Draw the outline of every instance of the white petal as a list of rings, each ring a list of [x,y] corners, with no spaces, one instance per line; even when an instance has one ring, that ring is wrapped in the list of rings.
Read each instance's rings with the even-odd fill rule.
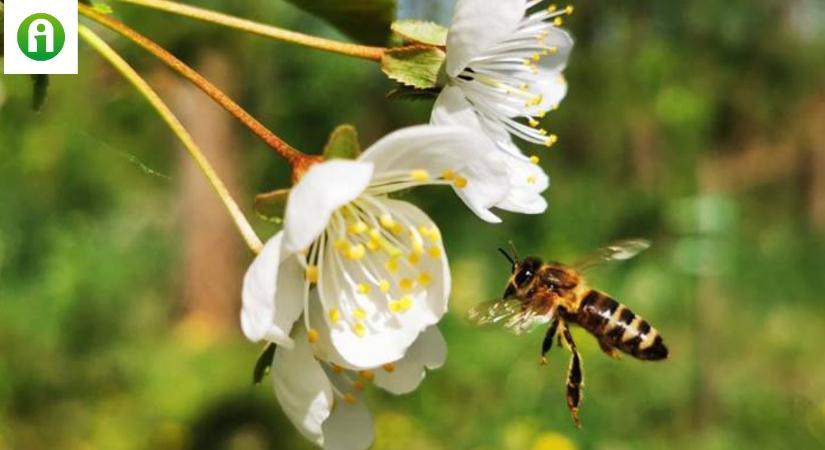
[[[539,80],[532,87],[539,92],[542,97],[542,101],[529,112],[533,115],[538,115],[540,112],[554,109],[560,104],[567,94],[568,88],[567,82],[561,72],[541,69]]]
[[[565,69],[574,45],[574,41],[568,32],[559,28],[553,27],[548,35],[542,40],[547,47],[552,47],[555,51],[550,55],[545,56],[540,60],[539,65],[542,69],[559,73]]]
[[[531,162],[522,157],[507,157],[507,163],[510,169],[512,187],[507,197],[496,207],[508,211],[527,214],[542,214],[547,208],[547,200],[541,195],[549,186],[549,178],[539,165]]]
[[[505,39],[514,31],[525,14],[526,0],[458,0],[447,38],[447,54],[446,69],[449,76],[456,76],[466,67],[470,60],[479,55],[486,49]]]
[[[291,189],[285,214],[284,229],[284,243],[286,251],[293,253],[306,249],[325,229],[333,212],[356,198],[366,189],[373,174],[372,165],[363,162],[339,160],[333,160],[313,165],[298,183]]]
[[[391,373],[381,368],[375,371],[375,384],[380,387],[396,395],[406,394],[415,390],[426,375],[426,369],[434,370],[441,367],[446,360],[447,348],[446,343],[441,333],[436,326],[432,326],[422,333],[403,358],[394,364],[394,369]]]
[[[436,99],[431,116],[430,123],[434,125],[465,126],[477,129],[482,129],[472,105],[467,100],[460,87],[447,85],[442,91]]]
[[[297,429],[308,439],[320,446],[325,440],[323,426],[330,416],[334,400],[332,386],[323,368],[315,358],[306,337],[306,331],[302,328],[295,336],[296,343],[293,349],[278,347],[274,356],[271,375],[275,394],[284,412]]]
[[[344,361],[342,366],[354,369],[371,369],[401,359],[407,350],[424,330],[437,322],[446,313],[451,281],[446,255],[439,243],[435,256],[426,253],[420,257],[417,264],[407,264],[407,254],[400,257],[398,267],[392,272],[386,269],[387,256],[381,251],[368,253],[361,261],[348,261],[337,256],[337,250],[329,246],[326,251],[318,285],[318,292],[325,311],[324,318],[330,329],[330,336],[335,352],[322,355],[326,359],[337,362],[335,358],[339,355]],[[412,224],[414,230],[422,226],[432,229],[436,225],[423,212],[408,202],[381,199],[383,206],[396,220]],[[388,280],[389,291],[382,293],[377,284],[378,279]],[[365,294],[357,289],[360,283],[371,285],[371,291]],[[406,279],[414,282],[409,287],[402,288],[400,280]],[[330,317],[329,312],[335,310],[340,315],[334,322]],[[406,306],[401,309],[395,308],[400,300],[405,299]],[[324,333],[320,333],[319,349],[323,347]],[[421,274],[425,274],[429,282],[421,284]],[[338,257],[334,266],[330,261]],[[364,326],[359,334],[357,326]]]
[[[293,325],[304,309],[300,301],[303,282],[303,271],[295,258],[290,257],[283,261],[282,246],[283,233],[278,233],[266,243],[262,251],[255,259],[245,275],[242,291],[242,301],[241,322],[243,331],[247,338],[254,342],[266,340],[288,348],[293,347],[293,342],[289,335]]]
[[[453,187],[456,192],[479,217],[490,222],[501,221],[488,210],[504,199],[510,189],[508,169],[495,145],[483,134],[466,127],[422,125],[399,130],[388,135],[374,144],[361,155],[358,161],[368,161],[375,164],[375,177],[385,172],[422,169],[435,176],[439,176],[449,169],[469,181],[464,188]]]
[[[374,439],[374,428],[371,415],[360,395],[354,404],[341,401],[337,402],[330,416],[323,424],[323,431],[324,437],[323,450],[365,450],[370,447]]]

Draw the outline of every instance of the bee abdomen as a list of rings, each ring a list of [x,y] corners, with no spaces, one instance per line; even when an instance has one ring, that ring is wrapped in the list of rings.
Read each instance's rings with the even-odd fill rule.
[[[659,333],[647,322],[635,314],[628,308],[605,294],[591,289],[585,296],[580,305],[578,313],[577,322],[605,344],[642,360],[659,360],[667,357],[668,351]]]

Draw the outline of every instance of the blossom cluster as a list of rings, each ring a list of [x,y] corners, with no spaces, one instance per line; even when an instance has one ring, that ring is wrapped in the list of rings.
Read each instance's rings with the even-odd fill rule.
[[[445,80],[433,109],[430,124],[401,129],[378,141],[354,159],[333,159],[310,165],[288,194],[282,230],[270,239],[251,265],[243,282],[242,329],[249,340],[276,345],[270,373],[276,396],[288,417],[305,437],[326,449],[365,449],[372,443],[373,427],[360,393],[371,383],[396,395],[414,391],[429,369],[441,367],[446,357],[446,345],[436,325],[446,312],[451,286],[449,264],[439,228],[426,213],[409,202],[392,198],[395,192],[428,185],[449,186],[470,210],[485,222],[501,222],[495,209],[528,214],[544,213],[548,204],[542,195],[550,181],[535,157],[523,154],[513,139],[550,146],[558,139],[540,127],[540,120],[560,103],[567,91],[563,73],[573,41],[561,27],[561,16],[570,10],[538,7],[539,0],[458,0],[446,43]]]

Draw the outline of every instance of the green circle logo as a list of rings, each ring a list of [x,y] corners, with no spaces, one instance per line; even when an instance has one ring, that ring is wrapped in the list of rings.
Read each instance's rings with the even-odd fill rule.
[[[33,60],[38,61],[46,61],[51,59],[58,55],[63,48],[65,41],[65,32],[63,27],[59,21],[54,17],[45,13],[38,13],[30,16],[23,21],[18,30],[17,37],[18,45],[24,55]]]

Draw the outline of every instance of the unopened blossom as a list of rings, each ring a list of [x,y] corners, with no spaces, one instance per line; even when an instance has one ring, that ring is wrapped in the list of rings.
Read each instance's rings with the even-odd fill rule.
[[[422,185],[449,185],[477,215],[489,221],[499,220],[488,210],[509,195],[509,174],[500,154],[485,136],[462,127],[419,126],[400,130],[380,140],[355,160],[332,160],[312,165],[290,192],[285,213],[283,230],[269,240],[246,274],[243,290],[242,328],[249,340],[275,342],[280,348],[291,349],[296,345],[291,335],[294,323],[303,315],[309,344],[319,344],[324,334],[309,321],[313,314],[319,314],[329,331],[330,346],[340,356],[342,365],[354,369],[368,369],[399,361],[422,332],[439,321],[446,311],[451,281],[446,255],[438,227],[425,213],[409,202],[389,198],[388,194]]]
[[[415,390],[425,376],[427,369],[435,369],[443,365],[446,357],[446,343],[436,327],[429,327],[419,336],[401,360],[370,369],[354,370],[341,365],[341,359],[329,342],[329,330],[317,312],[310,320],[318,334],[318,341],[312,344],[304,324],[298,324],[294,329],[294,348],[278,347],[275,352],[271,374],[275,394],[288,418],[306,438],[327,450],[363,450],[371,445],[374,435],[373,421],[362,396],[362,390],[373,384],[393,394],[404,394]]]
[[[540,120],[551,110],[556,108],[567,93],[567,85],[562,74],[573,45],[573,39],[561,28],[563,16],[572,12],[571,6],[560,10],[554,6],[537,9],[540,1],[516,0],[458,0],[447,38],[446,84],[435,104],[431,122],[438,125],[457,124],[475,128],[488,136],[507,157],[513,188],[507,198],[497,206],[506,210],[534,214],[543,212],[548,205],[541,194],[549,185],[549,178],[538,165],[538,156],[525,157],[513,142],[513,136],[528,142],[551,146],[558,140],[557,136],[540,127]]]

